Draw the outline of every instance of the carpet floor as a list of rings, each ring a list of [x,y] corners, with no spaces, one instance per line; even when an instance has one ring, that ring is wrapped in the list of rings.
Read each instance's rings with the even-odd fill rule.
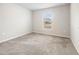
[[[0,55],[78,55],[78,54],[72,43],[70,39],[66,38],[59,37],[55,36],[43,35],[44,34],[30,33],[32,34],[22,36],[8,41],[1,43],[0,44]]]

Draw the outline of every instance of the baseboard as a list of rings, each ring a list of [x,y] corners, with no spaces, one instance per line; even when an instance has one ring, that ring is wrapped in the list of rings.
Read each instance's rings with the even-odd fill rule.
[[[33,33],[36,33],[48,35],[60,37],[70,39],[70,37],[66,37],[53,34],[52,35],[50,34],[38,32],[33,31]]]
[[[71,40],[75,48],[79,55],[79,51],[76,45],[75,43],[74,45],[72,38]]]
[[[14,39],[24,35],[27,35],[33,32],[28,32],[30,33],[24,33],[20,35],[13,37],[11,37],[7,39],[0,41],[0,43],[1,43]]]

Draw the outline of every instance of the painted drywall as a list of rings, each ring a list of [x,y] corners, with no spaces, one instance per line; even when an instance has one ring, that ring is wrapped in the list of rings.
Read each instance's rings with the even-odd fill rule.
[[[2,36],[1,32],[2,34],[2,30],[3,26],[2,28],[3,19],[2,21],[3,17],[2,8],[2,4],[0,4],[0,39],[3,39],[1,38]]]
[[[65,6],[61,6],[50,8],[44,9],[33,11],[32,16],[33,14],[33,32],[41,33],[45,34],[54,35],[58,36],[65,37],[69,38],[70,36],[70,6],[68,5],[63,5]],[[51,13],[52,17],[52,28],[50,29],[46,29],[44,28],[43,19],[44,15],[48,13]]]
[[[75,3],[74,3],[72,4],[71,5],[71,39],[78,52],[79,52],[79,4]]]
[[[18,5],[15,4],[0,4],[0,6],[2,6],[0,7],[2,9],[0,10],[0,16],[2,15],[4,17],[0,18],[0,22],[2,22],[2,24],[0,24],[1,26],[0,27],[3,30],[0,32],[1,33],[0,41],[5,41],[5,40],[11,39],[25,34],[28,34],[28,33],[32,32],[32,12],[30,10],[26,9]],[[2,8],[1,7],[2,7]]]

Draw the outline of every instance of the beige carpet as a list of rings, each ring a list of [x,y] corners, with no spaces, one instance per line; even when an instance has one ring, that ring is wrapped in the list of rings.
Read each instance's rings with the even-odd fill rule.
[[[8,42],[0,43],[0,55],[77,55],[78,54],[70,40],[70,39],[53,36],[50,36],[41,34],[31,33],[33,34],[25,35],[23,36],[12,40],[6,41]]]

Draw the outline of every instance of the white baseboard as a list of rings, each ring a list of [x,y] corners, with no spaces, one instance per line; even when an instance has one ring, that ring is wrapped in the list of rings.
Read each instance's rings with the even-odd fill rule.
[[[30,33],[24,33],[13,37],[7,38],[9,39],[1,40],[0,43],[1,43],[14,39],[19,37],[25,35],[32,33],[33,32],[28,32]]]
[[[70,38],[70,36],[68,37],[64,36],[60,36],[55,34],[51,34],[39,32],[33,31],[34,33],[38,33],[42,34],[51,35],[58,36],[59,37]]]
[[[77,44],[74,44],[74,42],[71,38],[71,40],[75,48],[79,55],[79,51],[77,47]]]

